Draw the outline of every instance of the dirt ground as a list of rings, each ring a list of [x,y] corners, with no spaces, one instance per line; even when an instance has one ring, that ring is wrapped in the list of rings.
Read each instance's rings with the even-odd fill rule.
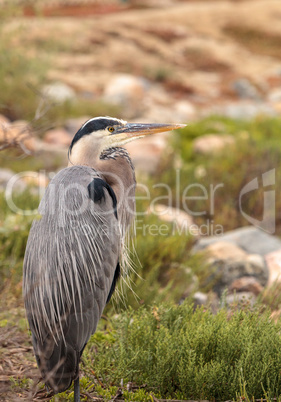
[[[123,11],[94,14],[90,11],[86,18],[87,6],[82,6],[83,14],[75,18],[67,16],[45,17],[27,17],[15,19],[5,27],[14,37],[15,46],[28,46],[31,52],[36,48],[43,57],[47,54],[52,55],[49,79],[65,82],[77,91],[91,93],[98,97],[102,92],[114,74],[123,73],[146,77],[152,81],[159,81],[170,96],[176,99],[183,96],[196,102],[196,96],[201,96],[200,102],[215,102],[234,97],[229,84],[238,77],[245,77],[251,80],[262,92],[266,86],[276,85],[276,73],[281,67],[281,2],[274,0],[224,1],[206,1],[173,2],[167,7],[136,9],[123,9]]]

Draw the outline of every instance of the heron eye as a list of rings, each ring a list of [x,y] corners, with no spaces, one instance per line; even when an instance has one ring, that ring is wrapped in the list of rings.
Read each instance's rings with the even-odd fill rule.
[[[112,133],[113,131],[114,133],[114,127],[108,127],[108,131]]]

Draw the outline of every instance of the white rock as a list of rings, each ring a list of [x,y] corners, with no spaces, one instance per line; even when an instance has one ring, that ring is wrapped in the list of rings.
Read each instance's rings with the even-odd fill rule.
[[[196,138],[193,142],[193,151],[197,153],[206,154],[214,154],[219,152],[224,149],[224,148],[233,146],[235,143],[234,137],[230,135],[207,134]]]
[[[126,109],[126,115],[138,114],[143,109],[144,105],[144,101],[148,87],[149,86],[148,81],[143,78],[127,74],[117,74],[110,80],[104,90],[103,100],[108,103],[115,104],[122,107],[122,108]]]
[[[262,268],[264,267],[264,259],[261,255],[257,254],[248,254],[246,258],[246,261],[250,263],[251,265]]]
[[[185,212],[179,209],[174,208],[163,204],[154,204],[149,208],[148,212],[156,215],[160,220],[171,223],[175,223],[175,228],[178,228],[182,233],[191,235],[198,236],[198,227],[194,223],[192,217]]]
[[[233,244],[223,241],[217,241],[217,242],[210,245],[205,249],[210,260],[223,260],[242,261],[246,259],[247,255],[245,251],[244,251],[239,247]]]
[[[61,82],[57,82],[47,85],[45,85],[42,89],[43,94],[53,101],[62,103],[66,101],[73,100],[75,99],[76,95],[74,90],[69,86]]]
[[[267,254],[281,249],[281,241],[277,236],[270,235],[256,227],[252,226],[247,226],[227,232],[218,238],[217,236],[211,236],[207,238],[201,238],[196,244],[193,249],[193,251],[201,250],[210,245],[219,241],[228,242],[236,245],[244,250],[249,254],[258,254],[262,256]]]
[[[192,120],[196,117],[197,113],[195,108],[193,104],[190,102],[182,100],[182,101],[177,102],[174,108],[174,112],[179,122],[186,122]]]
[[[276,282],[281,282],[281,249],[278,250],[270,253],[268,253],[265,257],[266,262],[269,272],[269,277],[267,286],[269,287],[273,285]]]
[[[208,295],[204,293],[197,291],[199,292],[195,292],[195,294],[193,296],[194,303],[197,307],[198,306],[206,305],[208,301]]]

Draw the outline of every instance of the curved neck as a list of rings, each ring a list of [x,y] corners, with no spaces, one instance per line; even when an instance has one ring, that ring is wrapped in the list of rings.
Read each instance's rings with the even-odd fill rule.
[[[94,152],[81,152],[71,153],[69,156],[69,162],[68,166],[79,165],[86,165],[96,170],[111,187],[116,195],[120,220],[125,228],[129,225],[135,213],[135,192],[136,184],[134,168],[128,153],[124,148],[113,148],[103,153],[100,158]]]
[[[100,152],[99,147],[93,147],[93,142],[90,136],[84,136],[69,150],[68,157],[69,161],[68,166],[78,165],[82,165],[89,166],[95,168],[96,165],[99,159]]]
[[[122,202],[135,195],[135,189],[136,183],[134,170],[128,160],[121,156],[115,158],[103,159],[99,159],[95,167],[96,170],[100,172],[104,179],[112,188],[116,195],[118,203]]]

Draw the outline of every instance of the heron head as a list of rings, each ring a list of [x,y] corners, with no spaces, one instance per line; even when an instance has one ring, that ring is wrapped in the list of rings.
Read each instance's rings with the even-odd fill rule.
[[[150,124],[128,123],[125,121],[120,119],[109,117],[96,117],[85,122],[75,135],[69,149],[69,154],[80,152],[91,152],[93,156],[99,157],[101,153],[112,147],[122,146],[127,143],[136,139],[145,137],[147,135],[163,132],[185,127],[185,125],[179,124]]]

